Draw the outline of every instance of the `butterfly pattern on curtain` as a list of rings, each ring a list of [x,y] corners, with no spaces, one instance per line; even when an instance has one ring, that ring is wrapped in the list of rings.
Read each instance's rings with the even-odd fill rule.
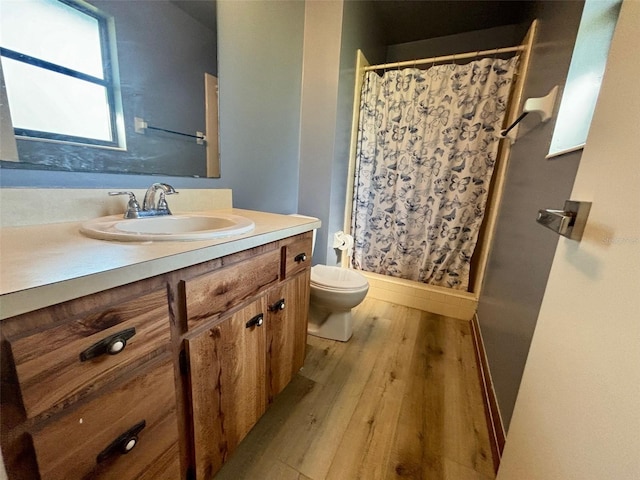
[[[367,73],[362,89],[355,179],[352,230],[355,241],[352,262],[354,267],[363,270],[461,290],[468,288],[470,264],[484,214],[489,186],[497,155],[502,125],[518,60],[517,56],[507,60],[486,58],[463,65],[437,65],[425,70],[413,68],[386,71],[382,77],[373,71]]]

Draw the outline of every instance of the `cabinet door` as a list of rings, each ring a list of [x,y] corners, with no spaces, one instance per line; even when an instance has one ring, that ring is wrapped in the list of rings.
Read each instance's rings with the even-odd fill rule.
[[[310,271],[308,269],[268,292],[268,306],[269,314],[266,322],[267,340],[267,363],[268,399],[270,404],[274,397],[283,390],[303,365],[305,357],[307,332],[307,320],[309,300],[309,283]]]
[[[210,479],[218,470],[257,421],[266,409],[265,366],[265,330],[263,325],[246,326],[248,322],[265,312],[265,300],[261,298],[187,341],[191,381],[196,475],[198,479]]]

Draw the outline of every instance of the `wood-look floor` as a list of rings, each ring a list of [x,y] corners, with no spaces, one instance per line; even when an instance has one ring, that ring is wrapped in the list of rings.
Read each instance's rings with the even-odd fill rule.
[[[309,336],[307,356],[304,367],[256,425],[215,479],[289,480],[364,479],[486,480],[495,478],[469,323],[371,299],[366,299],[354,312],[354,335],[348,343],[342,343]]]

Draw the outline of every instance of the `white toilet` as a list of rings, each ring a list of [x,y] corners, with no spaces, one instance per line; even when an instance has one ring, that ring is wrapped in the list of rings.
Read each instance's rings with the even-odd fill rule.
[[[316,265],[311,267],[310,292],[310,299],[308,333],[315,336],[346,342],[351,338],[353,332],[351,309],[360,304],[364,299],[368,291],[369,285],[367,279],[361,274],[354,270],[338,267],[322,265]],[[312,252],[315,250],[316,230],[313,229]],[[292,216],[305,217],[304,215],[292,214]]]
[[[342,341],[348,341],[352,335],[353,330],[351,309],[363,301],[368,291],[369,285],[367,279],[361,274],[356,271],[344,268],[324,265],[316,265],[311,268],[309,321],[308,333],[315,336]]]

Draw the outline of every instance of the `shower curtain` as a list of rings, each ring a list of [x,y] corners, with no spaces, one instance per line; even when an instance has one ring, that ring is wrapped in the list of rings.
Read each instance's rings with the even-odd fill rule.
[[[355,240],[352,264],[359,269],[456,289],[467,289],[470,263],[484,214],[488,190],[497,154],[501,128],[518,59],[517,55],[509,60],[485,58],[462,65],[440,65],[424,70],[414,68],[386,71],[381,77],[373,71],[367,73],[362,89],[353,205],[352,232]]]

